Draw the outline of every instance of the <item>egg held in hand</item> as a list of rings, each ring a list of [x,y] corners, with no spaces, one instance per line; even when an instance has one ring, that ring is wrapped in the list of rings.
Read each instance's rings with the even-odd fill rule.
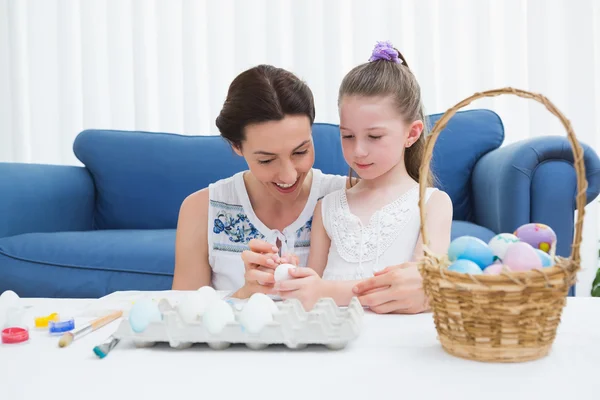
[[[289,274],[289,270],[291,269],[295,269],[296,268],[294,265],[290,264],[281,264],[279,265],[278,265],[274,272],[274,278],[276,282],[288,280],[293,279],[293,277]]]
[[[448,251],[448,257],[451,262],[454,262],[462,259],[471,261],[478,265],[481,270],[494,262],[494,255],[488,245],[480,239],[472,236],[462,236],[453,240],[450,244]]]

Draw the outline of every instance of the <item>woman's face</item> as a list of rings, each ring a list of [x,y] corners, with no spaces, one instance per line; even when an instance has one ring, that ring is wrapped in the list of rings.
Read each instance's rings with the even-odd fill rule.
[[[314,163],[314,149],[310,119],[306,116],[286,116],[283,120],[260,123],[247,126],[245,130],[245,138],[240,149],[234,147],[235,152],[244,157],[253,175],[265,188],[271,195],[282,202],[290,202],[295,200],[300,193],[304,182]]]

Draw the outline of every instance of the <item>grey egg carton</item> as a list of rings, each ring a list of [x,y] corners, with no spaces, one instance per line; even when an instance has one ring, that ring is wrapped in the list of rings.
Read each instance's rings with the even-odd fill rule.
[[[197,343],[207,344],[211,349],[222,350],[233,344],[243,344],[254,350],[260,350],[272,345],[284,345],[291,349],[300,349],[310,345],[323,345],[332,350],[344,349],[349,342],[358,337],[362,326],[363,308],[357,298],[353,298],[347,307],[338,307],[332,298],[325,298],[318,301],[311,311],[305,311],[300,302],[295,299],[275,303],[279,311],[273,315],[273,321],[267,323],[259,333],[253,334],[244,330],[239,320],[241,306],[231,303],[236,321],[227,324],[220,333],[213,335],[203,326],[201,317],[198,322],[186,323],[180,316],[176,308],[164,299],[159,302],[159,308],[162,314],[162,321],[150,323],[143,332],[137,333],[132,330],[127,319],[122,320],[113,337],[123,340],[132,340],[137,347],[151,347],[158,343],[168,343],[172,348],[183,349],[188,348]]]

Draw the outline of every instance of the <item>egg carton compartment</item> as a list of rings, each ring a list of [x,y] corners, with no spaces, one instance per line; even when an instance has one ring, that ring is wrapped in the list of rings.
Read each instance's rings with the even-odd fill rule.
[[[150,347],[158,343],[168,343],[172,348],[185,349],[197,343],[205,344],[216,350],[223,350],[234,344],[243,344],[252,349],[259,350],[272,345],[284,345],[292,349],[299,349],[312,345],[323,345],[332,350],[343,349],[360,334],[364,310],[357,298],[353,298],[347,307],[338,307],[332,298],[325,298],[318,301],[310,311],[305,311],[298,299],[292,299],[276,303],[277,311],[273,313],[273,319],[265,324],[258,333],[250,333],[240,321],[241,307],[231,304],[235,320],[227,323],[219,333],[211,334],[204,324],[201,317],[195,322],[185,322],[178,311],[177,306],[173,307],[167,300],[161,300],[158,305],[162,316],[162,321],[150,322],[143,332],[137,333],[132,329],[127,318],[123,320],[113,336],[123,340],[132,340],[137,347]]]

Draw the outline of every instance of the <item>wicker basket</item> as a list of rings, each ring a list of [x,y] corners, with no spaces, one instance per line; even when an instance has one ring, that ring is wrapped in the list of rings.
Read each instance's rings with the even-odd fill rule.
[[[438,336],[444,350],[453,355],[472,360],[491,362],[520,362],[538,359],[548,354],[554,340],[569,289],[575,282],[580,265],[580,248],[587,182],[585,178],[583,151],[576,139],[570,123],[550,101],[541,95],[512,88],[504,88],[474,94],[448,110],[435,125],[428,139],[423,162],[420,169],[420,197],[421,233],[424,245],[424,256],[419,263],[419,269],[423,278],[423,286],[431,307]],[[480,98],[497,96],[504,94],[510,94],[537,101],[545,105],[549,111],[560,119],[566,131],[573,150],[578,189],[576,201],[578,211],[571,257],[555,257],[555,266],[541,270],[533,270],[525,272],[504,272],[499,275],[471,275],[446,270],[450,263],[446,255],[435,255],[427,246],[428,242],[425,221],[424,199],[426,186],[425,178],[428,174],[434,145],[440,133],[454,114],[463,107]]]

